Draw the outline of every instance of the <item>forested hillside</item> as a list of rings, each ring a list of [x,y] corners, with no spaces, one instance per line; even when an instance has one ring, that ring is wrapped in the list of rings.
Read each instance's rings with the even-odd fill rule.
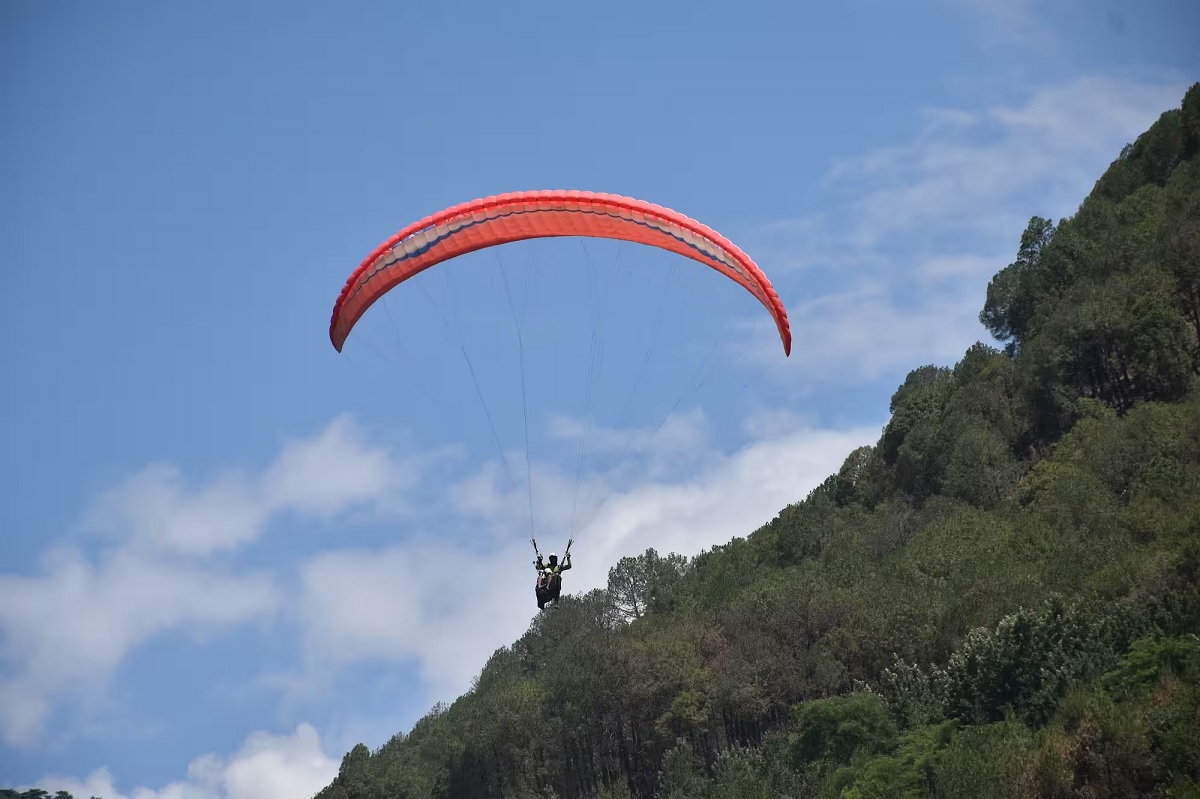
[[[955,366],[915,368],[891,398],[891,417],[876,444],[850,453],[838,473],[759,530],[689,559],[649,551],[616,564],[605,589],[567,598],[556,612],[539,614],[524,637],[490,657],[471,691],[372,752],[360,744],[345,756],[340,774],[318,799],[607,798],[731,799],[743,797],[1200,797],[1200,242],[1200,88],[1200,83],[1113,162],[1073,217],[1056,222],[1034,216],[1021,237],[1016,259],[991,280],[980,318],[1004,349],[975,344]]]

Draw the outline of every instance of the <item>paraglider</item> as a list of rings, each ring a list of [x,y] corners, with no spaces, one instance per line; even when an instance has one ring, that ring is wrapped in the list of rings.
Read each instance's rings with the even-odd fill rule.
[[[539,610],[544,610],[546,605],[552,601],[556,607],[560,597],[562,581],[562,572],[572,568],[570,550],[573,540],[569,540],[567,547],[564,553],[564,563],[558,564],[556,553],[549,553],[548,558],[549,564],[544,562],[535,540],[531,539],[537,556],[534,565],[539,575],[535,588],[535,593]]]
[[[792,336],[785,307],[768,279],[750,257],[725,237],[700,222],[657,204],[613,194],[568,190],[545,190],[504,193],[452,206],[413,223],[397,232],[372,251],[348,277],[335,303],[328,334],[335,349],[340,353],[350,333],[369,308],[397,285],[434,266],[470,252],[521,240],[570,236],[602,238],[643,244],[675,253],[716,270],[745,289],[759,301],[773,319],[786,356],[790,355]],[[561,565],[552,553],[548,566],[537,553],[538,580],[535,589],[539,610],[559,599],[563,571],[571,568],[569,542]]]

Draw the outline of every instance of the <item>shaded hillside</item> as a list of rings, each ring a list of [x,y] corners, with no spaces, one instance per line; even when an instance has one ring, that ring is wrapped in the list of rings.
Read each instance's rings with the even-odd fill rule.
[[[877,444],[851,453],[837,474],[758,531],[690,559],[647,552],[613,567],[607,589],[569,598],[557,612],[538,616],[522,639],[495,652],[466,696],[433,712],[375,752],[357,745],[320,799],[527,797],[1028,796],[1200,796],[1200,453],[1200,83],[1115,160],[1072,219],[1031,219],[1013,263],[994,276],[980,318],[1005,349],[974,344],[953,368],[926,366],[913,370],[891,399],[891,417]]]

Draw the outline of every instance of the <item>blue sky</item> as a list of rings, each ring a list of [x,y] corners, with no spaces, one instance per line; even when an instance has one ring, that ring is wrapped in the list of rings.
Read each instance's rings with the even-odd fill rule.
[[[519,637],[533,614],[529,530],[550,550],[576,528],[578,557],[568,591],[601,585],[616,559],[652,547],[690,553],[751,531],[836,469],[853,447],[877,439],[890,394],[911,367],[953,363],[983,332],[976,319],[989,277],[1011,260],[1028,217],[1070,215],[1109,161],[1200,77],[1200,61],[1185,32],[1200,29],[1200,7],[1179,0],[1142,3],[949,0],[826,3],[434,4],[13,3],[0,10],[0,237],[5,243],[0,285],[8,312],[0,496],[0,785],[38,785],[113,799],[293,799],[324,786],[355,741],[375,747],[466,687],[493,650]],[[427,213],[480,195],[531,188],[581,188],[647,198],[705,222],[740,244],[772,278],[790,313],[796,344],[785,360],[769,318],[748,294],[691,261],[633,245],[567,239],[511,245],[429,271],[370,311],[339,355],[326,338],[331,306],[347,275],[383,238]],[[464,588],[460,602],[444,603],[429,588],[452,563]],[[506,280],[519,306],[523,349],[504,293]],[[586,402],[593,340],[603,346]]]

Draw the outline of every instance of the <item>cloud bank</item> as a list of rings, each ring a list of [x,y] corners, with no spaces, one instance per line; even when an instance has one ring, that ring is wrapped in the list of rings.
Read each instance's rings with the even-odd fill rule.
[[[280,515],[328,519],[365,505],[392,502],[398,490],[414,484],[413,467],[388,450],[371,444],[350,418],[337,418],[311,440],[287,442],[276,458],[259,473],[231,471],[208,481],[189,485],[175,466],[150,466],[99,497],[84,515],[84,529],[102,539],[107,546],[92,555],[82,545],[60,546],[47,552],[38,575],[0,574],[0,733],[8,746],[35,745],[44,731],[44,724],[60,701],[86,705],[99,695],[125,659],[137,648],[173,630],[218,632],[279,615],[286,603],[277,575],[267,571],[248,571],[209,555],[232,550],[258,539]]]
[[[340,759],[331,758],[324,753],[316,730],[310,724],[299,724],[291,734],[277,735],[261,731],[250,734],[239,751],[229,758],[212,753],[198,757],[189,764],[186,778],[157,790],[139,787],[127,794],[118,789],[113,776],[107,768],[96,769],[83,780],[50,774],[37,784],[50,792],[65,791],[77,797],[102,797],[106,799],[307,799],[328,785],[338,773]]]

